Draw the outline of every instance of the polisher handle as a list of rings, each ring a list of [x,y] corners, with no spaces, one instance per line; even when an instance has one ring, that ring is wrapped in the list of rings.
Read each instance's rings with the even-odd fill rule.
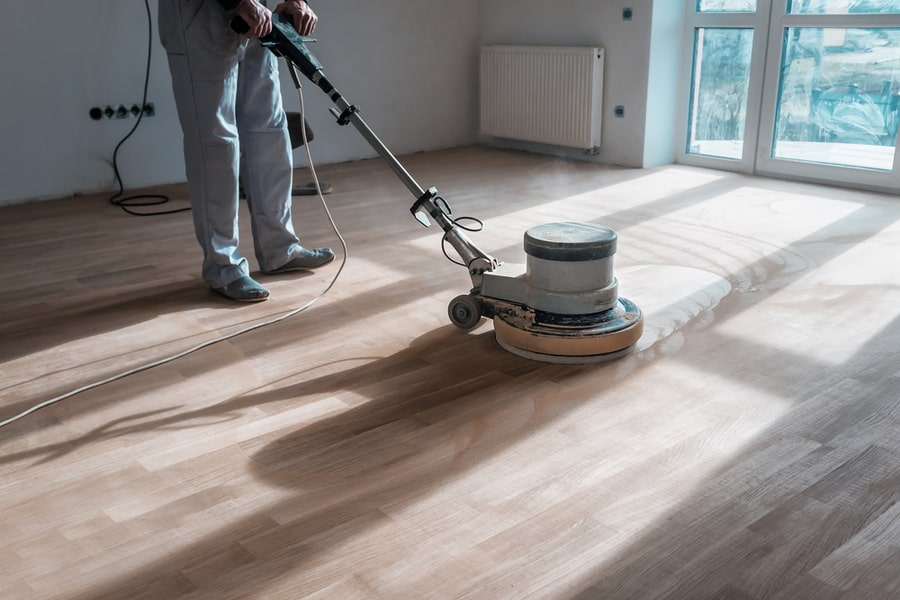
[[[339,110],[332,109],[340,125],[352,123],[366,140],[387,163],[406,186],[418,199],[410,210],[419,222],[426,226],[430,224],[426,215],[431,215],[445,232],[445,237],[458,253],[470,271],[475,287],[480,289],[482,273],[494,270],[501,262],[481,250],[467,238],[455,221],[448,217],[449,209],[445,211],[434,205],[437,198],[436,189],[423,190],[360,116],[358,107],[350,104],[322,73],[323,67],[316,57],[307,49],[305,43],[316,40],[300,36],[295,29],[290,14],[274,13],[272,17],[273,28],[270,34],[259,39],[261,44],[296,67],[311,81],[326,93]],[[250,27],[240,16],[235,16],[231,23],[232,29],[238,33],[245,33]]]
[[[274,52],[291,60],[300,71],[312,81],[315,74],[324,68],[316,57],[304,45],[317,39],[301,36],[294,27],[292,15],[285,13],[273,13],[272,18],[273,27],[271,33],[261,38],[260,43]],[[232,19],[230,26],[236,33],[243,34],[249,30],[249,26],[244,19],[236,14]]]
[[[239,34],[245,34],[249,29],[249,25],[242,17],[235,15],[231,21],[230,25],[232,30]]]

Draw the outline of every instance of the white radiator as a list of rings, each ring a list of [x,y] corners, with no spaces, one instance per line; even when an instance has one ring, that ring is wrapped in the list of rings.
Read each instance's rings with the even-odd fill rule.
[[[594,149],[600,146],[604,52],[602,48],[578,47],[516,46],[486,45],[481,50],[480,91],[480,129],[482,134],[495,137],[536,142],[581,149]]]

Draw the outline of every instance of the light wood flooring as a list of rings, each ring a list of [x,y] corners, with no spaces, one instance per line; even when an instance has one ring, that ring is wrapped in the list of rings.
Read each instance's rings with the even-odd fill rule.
[[[677,166],[639,171],[477,147],[402,156],[406,168],[425,187],[436,185],[458,214],[485,220],[474,241],[504,262],[523,263],[522,236],[527,227],[555,221],[600,222],[620,234],[615,262],[620,294],[644,309],[647,328],[633,355],[593,367],[538,364],[498,348],[489,321],[466,333],[448,324],[447,303],[471,287],[466,271],[442,257],[440,231],[422,228],[407,211],[414,199],[379,159],[322,167],[319,175],[336,189],[326,198],[349,247],[349,259],[330,293],[302,313],[49,405],[0,430],[0,598],[19,599],[559,599],[879,600],[900,595],[900,198]],[[270,301],[245,306],[215,296],[198,277],[200,258],[188,213],[141,218],[126,215],[100,194],[0,208],[0,421],[47,400],[287,313],[319,295],[341,266],[341,259],[316,273],[258,277],[273,292]],[[295,220],[304,244],[340,246],[315,198],[297,198]],[[186,205],[185,186],[163,187],[175,207]],[[242,244],[256,271],[248,223]]]

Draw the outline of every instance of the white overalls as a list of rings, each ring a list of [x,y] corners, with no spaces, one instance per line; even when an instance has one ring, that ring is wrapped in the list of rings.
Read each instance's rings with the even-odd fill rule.
[[[248,261],[239,253],[239,174],[248,200],[255,254],[261,270],[267,272],[286,264],[301,248],[292,223],[291,200],[293,157],[281,96],[276,57],[255,40],[248,40],[230,29],[231,14],[215,0],[158,0],[160,40],[168,55],[176,106],[183,132],[186,170],[196,236],[203,250],[202,278],[213,288],[221,287],[249,274]]]

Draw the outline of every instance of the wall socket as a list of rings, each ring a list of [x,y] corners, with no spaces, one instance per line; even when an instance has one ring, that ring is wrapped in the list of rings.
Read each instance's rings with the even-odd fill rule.
[[[155,107],[153,102],[143,103],[143,105],[136,103],[129,106],[121,104],[117,105],[107,105],[103,107],[96,106],[91,108],[89,112],[90,118],[94,120],[111,119],[115,118],[119,119],[132,118],[137,118],[143,113],[143,117],[148,117],[155,116]]]

